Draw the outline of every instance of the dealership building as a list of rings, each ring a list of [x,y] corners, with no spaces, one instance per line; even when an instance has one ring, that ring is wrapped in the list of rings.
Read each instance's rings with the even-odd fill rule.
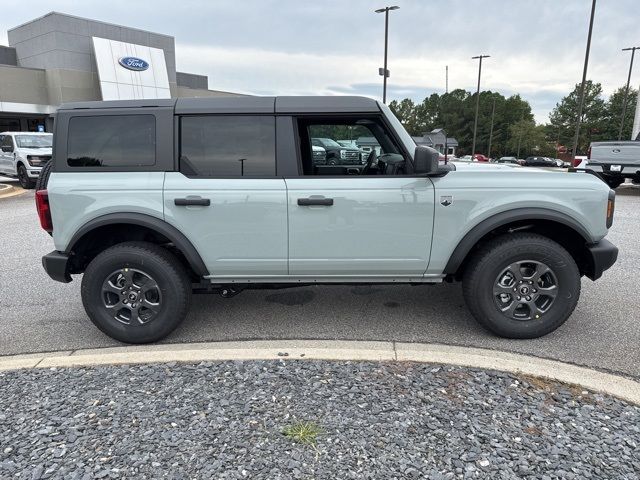
[[[207,76],[176,71],[175,39],[171,36],[54,12],[8,30],[8,46],[0,46],[0,131],[51,131],[53,122],[52,115],[60,104],[77,101],[222,96],[240,95],[234,93],[209,90]]]

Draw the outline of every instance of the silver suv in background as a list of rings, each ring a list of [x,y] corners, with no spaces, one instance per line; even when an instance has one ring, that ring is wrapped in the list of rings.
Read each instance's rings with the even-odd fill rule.
[[[0,174],[11,177],[18,178],[21,186],[26,189],[33,188],[43,166],[51,159],[53,134],[49,133],[23,132],[2,132],[0,136]]]

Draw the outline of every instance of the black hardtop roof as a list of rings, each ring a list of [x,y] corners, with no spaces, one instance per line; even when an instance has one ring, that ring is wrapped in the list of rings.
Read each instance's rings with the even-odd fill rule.
[[[222,97],[201,97],[193,98],[99,101],[65,103],[60,106],[59,110],[130,108],[159,107],[173,107],[176,114],[231,113],[358,113],[376,112],[380,111],[377,101],[366,97],[354,96],[287,96],[271,97],[249,96],[236,97],[230,96]]]

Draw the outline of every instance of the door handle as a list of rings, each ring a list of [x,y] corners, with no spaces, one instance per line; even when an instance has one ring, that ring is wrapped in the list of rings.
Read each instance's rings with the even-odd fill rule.
[[[206,198],[196,197],[189,197],[185,198],[175,198],[174,203],[177,206],[210,206],[210,199]]]
[[[332,206],[334,202],[334,198],[314,197],[307,198],[298,198],[296,203],[300,206]]]

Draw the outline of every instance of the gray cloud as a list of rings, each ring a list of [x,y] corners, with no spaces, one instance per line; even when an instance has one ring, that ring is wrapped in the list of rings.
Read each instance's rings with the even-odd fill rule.
[[[176,39],[177,61],[179,70],[210,75],[210,88],[258,94],[360,94],[378,97],[381,90],[377,69],[382,63],[383,35],[383,16],[372,11],[385,3],[366,0],[327,0],[311,2],[292,0],[198,1],[194,0],[134,2],[129,0],[91,1],[54,0],[35,3],[25,10],[6,5],[0,20],[0,43],[7,44],[5,30],[53,10],[173,35]],[[475,89],[477,64],[469,58],[482,52],[493,56],[484,63],[482,87],[508,95],[517,92],[530,101],[538,121],[546,121],[548,112],[581,78],[590,4],[589,0],[397,0],[400,10],[392,12],[390,20],[390,98],[410,97],[419,102],[432,91],[444,91],[444,67],[450,65],[450,88]],[[620,49],[640,42],[637,36],[640,14],[636,0],[598,2],[588,77],[602,83],[607,95],[625,82],[629,58]],[[640,75],[636,70],[634,86],[640,81]]]

